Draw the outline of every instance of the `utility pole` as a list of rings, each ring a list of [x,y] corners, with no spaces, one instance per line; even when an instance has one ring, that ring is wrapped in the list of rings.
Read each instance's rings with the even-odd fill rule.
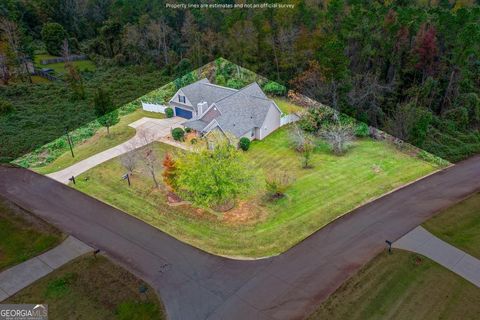
[[[66,133],[68,143],[70,148],[71,154],[74,159],[75,155],[74,157],[73,147],[73,144],[69,135],[68,128],[65,128],[65,135]]]

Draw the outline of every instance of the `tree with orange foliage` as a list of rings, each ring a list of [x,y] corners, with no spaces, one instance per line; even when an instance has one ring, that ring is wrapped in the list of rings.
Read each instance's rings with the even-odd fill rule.
[[[172,191],[175,189],[175,185],[176,167],[175,162],[173,158],[170,154],[171,153],[166,153],[164,158],[163,163],[164,170],[162,174],[165,185]]]

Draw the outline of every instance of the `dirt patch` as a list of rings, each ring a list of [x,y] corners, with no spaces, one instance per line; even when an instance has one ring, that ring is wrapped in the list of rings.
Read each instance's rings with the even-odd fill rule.
[[[235,207],[228,211],[223,214],[222,221],[228,224],[249,224],[256,223],[264,218],[268,215],[266,209],[260,206],[256,202],[248,201],[240,201]]]

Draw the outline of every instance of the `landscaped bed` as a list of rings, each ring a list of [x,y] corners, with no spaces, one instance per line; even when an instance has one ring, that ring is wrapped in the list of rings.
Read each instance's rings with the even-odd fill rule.
[[[480,312],[480,289],[459,276],[428,259],[413,253],[395,250],[393,254],[383,253],[376,257],[345,283],[321,305],[315,313],[310,316],[309,320],[332,319],[330,320],[343,319],[357,320],[370,319],[478,319]]]
[[[424,227],[441,239],[458,248],[480,259],[480,194],[477,194],[445,210],[424,223]]]
[[[125,320],[136,319],[147,319],[158,320],[166,318],[164,310],[154,290],[137,278],[120,267],[113,264],[104,257],[83,256],[65,265],[7,299],[4,303],[40,303],[48,305],[49,318],[54,319],[86,319],[90,320],[117,319]],[[145,293],[140,292],[141,287],[147,289]]]
[[[283,252],[333,220],[376,197],[437,170],[434,165],[403,153],[390,143],[366,138],[356,140],[350,150],[343,156],[334,156],[324,142],[317,142],[311,161],[312,169],[302,169],[300,156],[291,146],[288,127],[283,127],[262,141],[255,141],[246,155],[261,176],[278,169],[296,178],[287,190],[284,197],[275,201],[267,201],[261,182],[249,198],[238,202],[235,208],[225,213],[215,213],[185,205],[172,206],[167,203],[165,187],[154,190],[152,181],[148,175],[137,172],[130,178],[133,186],[129,187],[119,178],[126,172],[117,158],[96,167],[77,177],[77,183],[74,187],[114,206],[153,225],[179,239],[207,251],[221,255],[256,258],[279,254]],[[156,142],[153,146],[158,158],[162,160],[166,151],[173,152],[174,148]],[[161,164],[156,175],[160,178]]]
[[[63,237],[61,233],[56,229],[5,199],[0,197],[0,271],[7,268],[27,260],[44,252],[56,246],[62,241]]]

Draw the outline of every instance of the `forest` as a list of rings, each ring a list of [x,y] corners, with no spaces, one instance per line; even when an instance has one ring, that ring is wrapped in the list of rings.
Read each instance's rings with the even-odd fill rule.
[[[63,134],[65,127],[75,127],[93,119],[92,99],[95,88],[102,87],[110,91],[115,103],[119,106],[181,75],[218,57],[222,57],[344,112],[450,161],[457,161],[480,152],[480,1],[470,0],[384,0],[292,0],[284,3],[294,4],[293,8],[239,9],[167,9],[165,0],[3,0],[0,4],[0,161],[9,161]],[[95,70],[79,70],[74,64],[65,64],[64,82],[34,83],[22,63],[40,53],[60,56],[66,53],[86,54],[95,65]],[[281,1],[262,1],[276,4]],[[221,1],[232,4],[236,1]],[[201,3],[193,0],[188,3]]]

